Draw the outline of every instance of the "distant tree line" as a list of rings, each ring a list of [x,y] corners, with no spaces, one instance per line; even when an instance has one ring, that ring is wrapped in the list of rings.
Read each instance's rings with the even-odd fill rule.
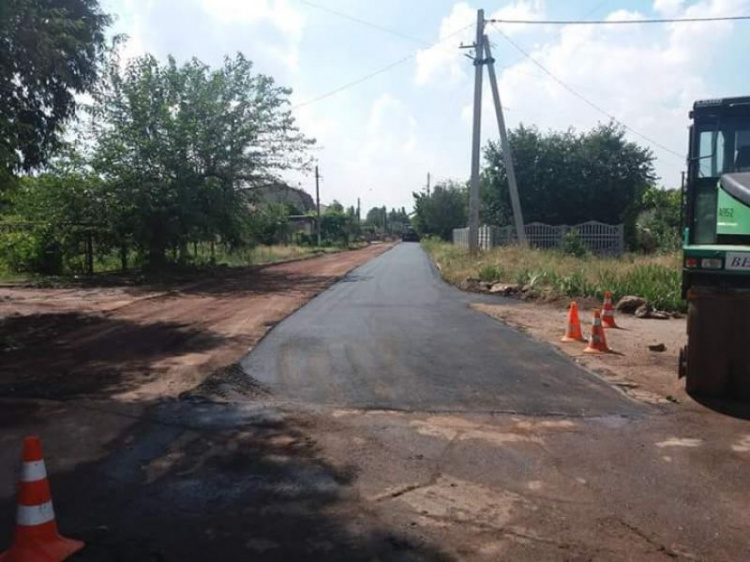
[[[400,235],[405,227],[409,226],[411,220],[405,208],[398,209],[392,208],[389,212],[386,206],[374,207],[367,212],[365,224],[376,232],[392,235]]]

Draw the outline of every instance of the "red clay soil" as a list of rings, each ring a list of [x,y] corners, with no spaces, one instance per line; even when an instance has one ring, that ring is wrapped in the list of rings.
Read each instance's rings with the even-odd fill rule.
[[[0,288],[0,397],[67,399],[77,397],[114,397],[131,400],[178,396],[204,382],[212,373],[221,372],[235,363],[256,344],[270,328],[351,270],[389,249],[391,245],[377,244],[363,249],[259,268],[230,269],[220,277],[171,287],[167,290],[153,287],[57,288]]]

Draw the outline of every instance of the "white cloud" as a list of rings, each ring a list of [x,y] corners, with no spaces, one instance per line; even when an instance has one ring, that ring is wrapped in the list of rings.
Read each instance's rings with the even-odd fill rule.
[[[684,0],[655,0],[654,5],[654,10],[667,17],[673,16],[679,12],[684,4]]]
[[[230,22],[243,21],[253,23],[268,22],[289,35],[297,36],[301,34],[304,24],[304,19],[301,14],[291,6],[287,0],[202,0],[203,8],[216,18],[223,22]]]
[[[268,62],[268,67],[278,67],[280,62],[286,71],[299,71],[299,52],[306,21],[301,12],[292,5],[291,0],[101,0],[105,10],[118,16],[113,32],[125,32],[129,38],[122,53],[125,60],[150,52],[161,58],[168,53],[184,59],[199,54],[203,58],[210,54],[208,62],[216,62],[225,54],[240,51]]]
[[[366,128],[368,138],[365,148],[365,152],[371,155],[380,155],[392,152],[398,153],[413,150],[416,145],[417,122],[403,102],[388,93],[384,93],[373,102]]]
[[[450,83],[456,83],[466,76],[467,63],[463,55],[467,51],[458,49],[459,44],[469,45],[474,43],[476,36],[475,24],[477,17],[477,9],[462,1],[454,4],[449,15],[442,19],[439,31],[439,45],[419,51],[416,57],[416,83],[421,85],[440,80],[446,80]],[[490,14],[485,14],[486,19],[541,19],[544,14],[544,6],[542,0],[519,0],[505,6]],[[527,24],[495,24],[510,35],[519,33],[529,28]]]
[[[280,44],[269,45],[268,49],[292,69],[297,69],[299,65],[299,47],[302,37],[305,21],[302,13],[293,7],[288,0],[201,0],[203,9],[221,24],[244,22],[258,26],[270,25],[284,36],[285,41]]]
[[[653,26],[565,26],[543,43],[527,50],[531,56],[562,81],[604,110],[636,131],[681,155],[687,151],[687,113],[694,100],[715,95],[715,85],[705,79],[716,59],[731,46],[734,24],[727,22]],[[585,103],[546,75],[532,61],[525,59],[504,71],[499,78],[503,101],[510,109],[506,117],[512,127],[520,121],[545,129],[588,128],[600,121],[607,122],[608,117]],[[750,2],[746,0],[701,0],[682,8],[681,3],[656,0],[654,9],[671,10],[670,15],[678,17],[703,17],[747,12]],[[657,172],[668,185],[675,186],[684,167],[684,159],[671,154],[630,131],[629,137],[640,144],[651,146],[657,157]],[[497,137],[490,97],[486,95],[483,110],[485,136]],[[637,12],[618,10],[608,15],[610,19],[637,19],[645,17]],[[466,127],[470,127],[470,105],[462,107],[462,118]]]

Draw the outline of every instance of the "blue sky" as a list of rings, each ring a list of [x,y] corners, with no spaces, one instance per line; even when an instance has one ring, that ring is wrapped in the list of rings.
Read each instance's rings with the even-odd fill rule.
[[[320,142],[315,152],[323,177],[320,196],[325,203],[335,198],[348,206],[361,197],[365,211],[375,204],[411,208],[413,191],[423,188],[429,171],[434,181],[468,178],[471,139],[472,65],[457,45],[471,42],[477,8],[484,8],[488,17],[528,19],[637,19],[647,17],[700,17],[750,14],[750,0],[532,0],[469,2],[442,0],[143,0],[101,0],[105,9],[118,17],[113,31],[130,35],[126,57],[149,52],[164,59],[169,53],[182,60],[193,56],[215,65],[226,55],[241,51],[256,63],[256,71],[273,76],[280,84],[293,88],[292,105],[303,131]],[[685,160],[654,145],[651,140],[683,156],[686,150],[687,112],[694,99],[750,94],[750,78],[745,54],[750,53],[750,22],[581,27],[567,26],[502,26],[503,32],[567,85],[645,137],[629,132],[630,139],[654,148],[657,172],[666,186],[677,186]],[[546,129],[588,128],[609,118],[565,90],[490,26],[486,29],[495,48],[501,92],[509,127],[522,123]],[[487,87],[483,107],[483,140],[498,136]],[[406,57],[412,57],[373,78],[312,103],[308,102]],[[285,179],[314,193],[313,177],[294,173]],[[321,8],[337,11],[401,33],[396,35],[348,19]]]

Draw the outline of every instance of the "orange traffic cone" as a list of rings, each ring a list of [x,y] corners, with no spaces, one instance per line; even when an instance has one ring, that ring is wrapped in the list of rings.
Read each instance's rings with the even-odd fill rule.
[[[32,436],[24,439],[23,461],[19,485],[17,522],[13,544],[10,549],[0,556],[0,562],[58,562],[64,560],[84,547],[84,543],[63,537],[58,533],[40,441],[38,437]]]
[[[584,350],[584,353],[608,353],[611,351],[607,346],[605,334],[601,320],[601,314],[599,309],[595,309],[591,335],[587,346]]]
[[[570,306],[567,326],[565,334],[561,340],[563,342],[585,342],[586,340],[583,336],[580,323],[577,305],[575,301],[571,301]]]
[[[603,325],[608,328],[619,328],[616,324],[614,314],[614,309],[612,303],[612,292],[606,291],[604,297],[603,309],[601,317]]]

